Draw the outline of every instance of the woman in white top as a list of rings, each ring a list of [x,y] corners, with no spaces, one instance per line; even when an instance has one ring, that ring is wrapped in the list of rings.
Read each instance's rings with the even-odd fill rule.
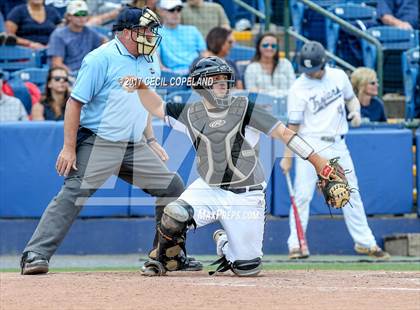
[[[286,59],[279,59],[279,39],[274,33],[265,33],[257,40],[256,47],[256,53],[250,64],[246,67],[244,78],[245,88],[253,92],[262,92],[277,97],[282,96],[286,96],[290,87],[296,78],[292,64]]]

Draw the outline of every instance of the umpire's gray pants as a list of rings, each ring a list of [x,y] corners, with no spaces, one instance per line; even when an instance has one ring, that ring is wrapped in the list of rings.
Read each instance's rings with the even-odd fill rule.
[[[166,166],[160,159],[149,147],[143,138],[139,143],[111,142],[96,136],[90,136],[77,147],[77,171],[72,170],[68,177],[66,177],[61,190],[52,200],[43,214],[37,227],[23,252],[32,251],[43,255],[50,259],[60,244],[88,198],[112,175],[116,175],[128,182],[137,186],[157,198],[156,205],[163,206],[176,199],[184,190],[183,182],[177,174],[169,171]]]

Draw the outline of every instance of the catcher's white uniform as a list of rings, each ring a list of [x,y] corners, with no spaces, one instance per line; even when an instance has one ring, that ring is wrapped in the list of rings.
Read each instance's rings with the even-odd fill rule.
[[[346,170],[350,171],[346,176],[351,188],[358,188],[358,184],[353,163],[345,142],[345,135],[348,131],[345,107],[345,100],[350,100],[355,96],[349,80],[344,71],[334,68],[326,67],[324,76],[320,79],[312,79],[303,74],[293,83],[288,96],[288,110],[289,124],[300,125],[299,133],[322,157],[329,158],[340,157],[340,165]],[[309,214],[309,206],[312,199],[317,180],[316,172],[309,162],[296,157],[295,198],[303,228],[306,232]],[[347,206],[342,209],[347,227],[355,243],[363,247],[370,248],[376,245],[375,239],[368,225],[362,201],[358,190],[352,193],[350,202],[352,206]],[[291,208],[290,215],[290,235],[288,241],[289,250],[299,248],[299,244],[296,231],[294,216]]]

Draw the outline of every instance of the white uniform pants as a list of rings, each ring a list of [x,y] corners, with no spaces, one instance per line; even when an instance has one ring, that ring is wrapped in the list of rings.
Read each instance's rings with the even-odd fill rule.
[[[294,184],[296,204],[298,208],[301,221],[304,231],[306,231],[309,215],[309,206],[312,199],[318,178],[315,170],[309,162],[296,157],[296,171]],[[354,242],[364,247],[370,247],[376,245],[374,237],[368,225],[363,205],[359,191],[355,190],[351,195],[350,203],[353,207],[349,205],[345,206],[342,210],[347,228]],[[332,144],[313,137],[303,137],[315,150],[319,154],[325,158],[330,159],[336,157],[340,157],[339,162],[342,167],[351,171],[350,173],[346,174],[350,187],[358,189],[358,184],[356,175],[353,163],[346,145],[344,139],[342,139]],[[289,250],[300,247],[297,236],[294,216],[292,208],[290,208],[289,220],[290,232],[288,243]]]
[[[194,211],[194,217],[198,228],[217,221],[220,222],[227,235],[228,243],[224,246],[222,250],[228,261],[233,262],[237,260],[251,260],[263,256],[262,249],[265,218],[265,192],[266,183],[262,184],[265,190],[257,190],[238,194],[222,189],[209,186],[206,182],[199,178],[190,185],[179,198],[185,201],[193,207]]]

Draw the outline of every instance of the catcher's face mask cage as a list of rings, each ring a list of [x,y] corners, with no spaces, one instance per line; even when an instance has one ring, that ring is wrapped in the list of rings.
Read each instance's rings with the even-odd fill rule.
[[[153,62],[152,56],[161,42],[161,37],[158,33],[158,29],[161,25],[159,19],[155,13],[151,10],[149,8],[145,8],[140,18],[139,23],[131,28],[132,31],[131,36],[133,41],[137,42],[138,53],[144,56],[148,62]]]
[[[231,102],[230,90],[234,87],[235,82],[233,70],[231,68],[225,61],[218,57],[208,57],[199,61],[193,68],[190,76],[192,80],[192,87],[209,102],[216,107],[224,109],[228,108],[230,106]],[[224,95],[217,95],[214,89],[214,84],[226,83],[227,87],[226,91]],[[212,78],[219,75],[225,75],[227,79],[216,80]]]

